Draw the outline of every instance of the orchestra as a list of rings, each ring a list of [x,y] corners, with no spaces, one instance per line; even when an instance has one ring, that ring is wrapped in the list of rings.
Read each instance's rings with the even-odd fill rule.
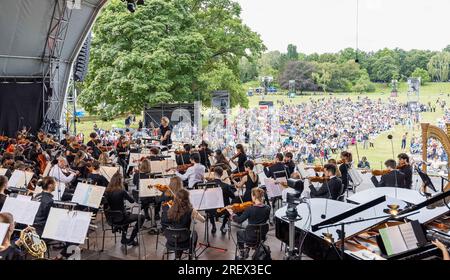
[[[91,133],[87,145],[67,133],[60,142],[41,130],[36,138],[21,133],[17,138],[1,137],[0,142],[0,167],[4,175],[0,175],[0,210],[8,197],[16,197],[18,193],[32,196],[32,200],[39,201],[40,205],[32,226],[38,236],[42,236],[51,208],[58,207],[59,201],[71,202],[78,183],[83,182],[104,188],[104,193],[101,204],[105,217],[113,224],[120,224],[121,245],[127,247],[139,247],[138,236],[148,221],[152,223],[149,233],[153,233],[153,225],[163,232],[172,228],[187,228],[192,235],[197,220],[208,225],[213,237],[219,228],[221,236],[231,232],[235,224],[247,223],[246,230],[237,230],[236,243],[239,251],[237,259],[247,259],[249,255],[247,244],[255,241],[257,231],[251,226],[267,223],[271,213],[275,213],[281,206],[275,204],[282,197],[269,197],[269,188],[261,177],[283,182],[289,179],[301,180],[306,187],[301,196],[310,199],[344,200],[345,193],[354,183],[352,171],[358,170],[362,174],[370,173],[374,187],[393,187],[411,189],[413,182],[413,168],[408,155],[403,153],[397,155],[398,162],[392,159],[385,160],[385,170],[358,169],[353,165],[352,152],[342,151],[339,160],[331,158],[325,164],[305,165],[295,160],[292,152],[276,153],[272,160],[251,159],[246,153],[244,144],[235,144],[235,154],[227,158],[228,151],[221,149],[211,150],[207,142],[193,143],[183,143],[172,150],[171,125],[167,119],[156,132],[161,136],[156,141],[166,144],[166,148],[146,142],[142,139],[132,139],[131,135],[123,134],[114,141],[109,141],[95,133]],[[201,211],[196,209],[189,200],[190,191],[196,190],[203,183],[211,183],[220,188],[224,206]],[[23,193],[7,184],[16,170],[34,173]],[[26,258],[20,248],[10,244],[6,238],[0,253],[8,259]],[[161,180],[165,178],[167,182],[147,186],[160,192],[154,197],[141,197],[142,180]],[[175,165],[163,169],[161,174],[152,170],[152,161],[168,164],[172,159]],[[117,173],[108,175],[103,171],[103,167],[117,167]],[[66,186],[60,198],[54,196],[60,183]],[[74,208],[100,215],[97,209],[89,209],[79,205]],[[130,160],[133,152],[141,155],[135,163]],[[138,212],[129,210],[128,205],[139,205]],[[289,188],[287,183],[280,183],[284,194]],[[62,250],[55,259],[69,257]],[[170,235],[165,235],[169,245],[175,242]],[[8,222],[10,217],[1,213],[0,218]],[[73,243],[65,242],[62,248],[66,248]],[[179,257],[184,253],[178,250],[175,255]],[[36,186],[43,190],[35,194]],[[18,225],[22,231],[27,225]],[[305,170],[309,175],[303,176]]]

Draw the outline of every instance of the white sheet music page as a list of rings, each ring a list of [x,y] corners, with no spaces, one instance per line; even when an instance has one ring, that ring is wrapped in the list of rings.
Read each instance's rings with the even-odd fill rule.
[[[192,205],[194,209],[199,210],[204,210],[222,208],[224,207],[223,194],[222,190],[219,186],[215,188],[207,188],[206,191],[202,189],[194,190],[189,190],[190,194],[190,200]]]
[[[8,231],[10,224],[4,223],[0,223],[0,244],[2,244],[6,235],[6,234]]]
[[[8,186],[10,187],[23,188],[25,187],[25,189],[32,178],[34,174],[31,172],[27,172],[19,170],[15,170],[12,174],[12,175],[8,182]]]
[[[268,197],[270,198],[279,197],[282,195],[282,192],[283,188],[279,185],[281,184],[276,183],[274,179],[269,178],[265,178],[264,182],[266,187]]]
[[[401,224],[399,225],[400,231],[403,237],[405,243],[408,249],[409,250],[413,249],[418,248],[418,241],[415,234],[414,230],[411,223],[404,223],[406,224]]]
[[[1,212],[8,212],[12,214],[15,222],[28,225],[33,225],[35,217],[40,205],[40,202],[28,200],[23,200],[11,197],[7,197],[2,209],[1,208]]]
[[[155,179],[140,179],[139,188],[139,196],[142,197],[154,197],[159,196],[163,193],[156,188],[152,186],[154,186],[158,184],[163,185],[169,185],[170,181],[170,178],[159,178]]]
[[[118,172],[119,168],[119,167],[104,166],[100,166],[100,174],[104,176],[108,181],[110,181],[114,174]]]
[[[138,166],[138,164],[142,156],[146,156],[145,155],[137,153],[130,153],[129,164],[130,167]]]
[[[72,202],[74,202],[84,206],[92,207],[93,208],[99,208],[105,189],[105,187],[93,185],[82,183],[78,183],[76,189],[72,198]]]
[[[83,244],[86,237],[89,226],[91,220],[92,212],[76,211],[69,211],[65,209],[55,208],[51,208],[49,216],[43,232],[42,237],[54,240],[61,241],[70,242],[78,244]]]
[[[0,175],[3,176],[6,174],[7,170],[8,169],[2,168],[0,168]]]

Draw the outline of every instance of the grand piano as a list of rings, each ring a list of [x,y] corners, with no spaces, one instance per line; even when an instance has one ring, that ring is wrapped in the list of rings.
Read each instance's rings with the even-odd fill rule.
[[[418,248],[397,254],[387,256],[379,244],[380,235],[379,230],[383,228],[394,226],[416,220],[423,226],[428,238],[437,238],[448,243],[450,239],[450,208],[442,200],[450,196],[450,192],[437,194],[430,199],[420,198],[411,192],[404,201],[387,195],[392,195],[392,190],[386,189],[384,194],[382,190],[376,190],[377,194],[360,195],[353,199],[352,203],[317,198],[309,199],[297,206],[297,210],[302,219],[295,222],[295,228],[294,247],[302,253],[313,259],[341,259],[341,244],[339,232],[342,228],[336,225],[325,229],[320,226],[356,221],[356,222],[345,226],[344,253],[344,259],[367,260],[400,259],[426,259],[441,258],[440,251],[430,243],[423,244]],[[277,210],[275,214],[275,223],[276,237],[284,243],[289,244],[289,224],[285,216],[287,205]],[[399,205],[399,217],[407,216],[399,221],[388,214],[389,205]]]

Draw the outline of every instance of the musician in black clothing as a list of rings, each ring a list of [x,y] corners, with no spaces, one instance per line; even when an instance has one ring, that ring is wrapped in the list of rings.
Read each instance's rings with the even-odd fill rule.
[[[351,180],[350,175],[349,177],[348,169],[350,168],[352,161],[352,155],[350,152],[344,151],[341,154],[341,159],[342,163],[339,167],[339,170],[341,174],[341,178],[344,189],[345,190],[347,190],[349,188],[349,184]]]
[[[276,179],[282,177],[286,177],[286,171],[285,164],[283,161],[284,158],[282,153],[277,153],[275,157],[275,160],[273,165],[269,167],[264,167],[264,172],[267,177],[270,178]]]
[[[107,209],[106,212],[111,211],[118,214],[112,214],[111,220],[112,218],[113,223],[122,224],[126,224],[124,231],[122,233],[121,243],[125,245],[135,246],[139,245],[136,239],[139,229],[143,224],[144,220],[144,216],[140,214],[132,214],[126,211],[125,200],[131,203],[135,202],[133,198],[124,190],[123,182],[123,178],[120,173],[116,173],[112,178],[108,186],[105,191],[106,204],[105,209]],[[129,238],[127,238],[127,230],[130,224],[135,223],[133,230]]]
[[[108,181],[104,176],[100,174],[100,164],[98,161],[94,161],[92,164],[92,171],[88,176],[87,178],[92,180],[92,184],[100,186],[107,187],[109,182]]]
[[[14,159],[14,155],[11,153],[5,152],[1,160],[1,164],[0,166],[5,169],[7,169],[5,176],[9,179],[12,175],[13,170],[14,172],[14,163],[15,163]]]
[[[165,117],[164,116],[161,120],[161,124],[159,128],[157,129],[160,135],[161,144],[162,146],[166,146],[170,149],[172,145],[172,143],[171,134],[173,129],[171,125],[170,124],[169,118]]]
[[[232,172],[234,173],[243,172],[245,169],[244,165],[247,160],[247,157],[244,148],[242,144],[237,144],[236,147],[236,153],[230,160],[238,167]],[[237,158],[238,158],[238,162],[236,164],[233,160]]]
[[[155,178],[151,173],[150,161],[148,159],[144,159],[139,165],[138,170],[135,170],[133,177],[133,183],[136,187],[137,196],[139,196],[140,180],[143,179]],[[141,206],[144,213],[145,219],[150,221],[149,208],[151,203],[155,203],[155,220],[160,220],[160,213],[161,203],[156,203],[156,197],[144,197],[140,199]]]
[[[51,207],[53,207],[54,203],[52,192],[55,191],[56,186],[56,182],[53,177],[47,176],[37,184],[42,187],[42,192],[37,195],[35,199],[41,202],[35,218],[33,226],[34,226],[38,235],[42,236],[43,231],[49,215]]]
[[[251,190],[256,187],[258,187],[259,181],[259,176],[253,171],[254,167],[254,165],[253,161],[249,160],[247,160],[244,165],[245,169],[245,171],[248,174],[241,178],[240,182],[235,182],[233,178],[235,187],[238,189],[241,189],[245,187],[244,193],[242,197],[243,198],[235,198],[233,202],[242,202],[251,201]]]
[[[243,214],[239,216],[234,214],[230,206],[227,207],[227,209],[230,214],[233,221],[238,223],[242,223],[248,219],[248,225],[257,225],[267,223],[270,216],[270,207],[264,204],[264,191],[259,188],[253,188],[251,191],[251,197],[254,204],[250,207],[244,210]],[[256,232],[248,229],[237,231],[237,242],[240,252],[240,258],[244,259],[248,258],[248,254],[249,250],[244,248],[246,243],[256,243],[259,239],[259,241],[264,240],[267,233],[267,231],[260,232],[260,236],[257,236]]]
[[[175,158],[176,160],[177,165],[182,165],[191,163],[190,162],[190,152],[192,148],[193,147],[189,144],[185,144],[183,145],[184,153],[180,154],[177,154]]]
[[[3,240],[0,244],[0,260],[25,260],[25,254],[20,249],[20,240],[16,241],[16,242],[11,244],[11,237],[14,231],[15,225],[13,217],[10,213],[0,213],[0,223],[10,224],[8,230]],[[29,227],[23,230],[29,230]]]
[[[287,175],[288,178],[290,178],[295,171],[295,163],[293,160],[293,154],[290,152],[286,152],[284,158],[284,162]]]
[[[376,187],[396,187],[405,188],[405,175],[400,171],[396,169],[396,161],[392,159],[390,159],[384,162],[386,167],[390,172],[387,174],[381,176],[381,180],[378,182],[377,178],[373,175],[371,179],[375,186]]]
[[[225,206],[230,205],[231,201],[235,200],[235,194],[236,189],[232,186],[222,181],[221,179],[224,173],[224,172],[223,168],[218,166],[214,168],[214,178],[213,183],[214,181],[217,185],[221,187],[223,195],[224,205]],[[224,215],[222,223],[220,230],[222,234],[226,234],[225,225],[226,227],[229,217],[229,215],[227,211]],[[216,212],[215,208],[213,212]],[[215,228],[215,223],[214,226]]]
[[[212,150],[208,148],[208,144],[204,141],[203,140],[199,146],[198,154],[199,152],[200,156],[200,163],[206,167],[208,170],[211,166],[211,164],[209,158],[209,157],[213,155],[213,151]]]
[[[6,191],[8,182],[8,178],[5,176],[0,176],[0,211],[3,207],[4,203],[6,200],[7,196]]]
[[[127,171],[128,161],[127,163],[129,148],[125,140],[125,136],[121,136],[117,145],[116,150],[118,159],[118,163],[121,167],[122,166],[123,171],[123,175],[125,176],[127,175]]]
[[[90,135],[90,140],[86,145],[92,149],[92,156],[96,159],[98,160],[99,157],[102,152],[98,146],[99,142],[97,139],[97,133],[93,132]]]
[[[404,153],[400,153],[398,156],[398,167],[397,165],[398,170],[402,172],[405,176],[405,188],[411,189],[412,185],[412,180],[413,170],[410,164],[408,155]]]
[[[336,200],[343,192],[343,185],[340,179],[336,177],[336,166],[332,164],[324,164],[324,175],[330,179],[324,182],[318,190],[312,185],[309,186],[311,192],[310,193],[311,198],[326,198]]]
[[[196,234],[192,234],[190,229],[191,225],[192,218],[200,220],[202,223],[206,220],[193,208],[189,198],[189,192],[185,189],[181,189],[177,192],[176,192],[173,200],[173,204],[167,212],[167,219],[166,223],[168,227],[175,229],[186,229],[187,234],[178,238],[177,240],[171,235],[166,235],[167,242],[166,246],[175,247],[188,247],[189,245],[191,234],[194,238],[192,243],[194,249],[196,245]],[[175,253],[178,259],[182,253],[181,249]]]
[[[171,201],[173,202],[174,194],[176,194],[179,190],[183,189],[183,182],[180,177],[175,176],[175,177],[170,178],[170,181],[168,187],[169,187],[167,191],[162,193],[162,195],[158,198],[158,202],[162,205],[161,208],[161,225],[163,231],[170,223],[168,219],[167,213],[170,208],[168,202]]]

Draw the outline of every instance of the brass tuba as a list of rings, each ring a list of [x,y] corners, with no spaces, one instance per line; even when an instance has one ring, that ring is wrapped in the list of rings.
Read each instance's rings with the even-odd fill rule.
[[[25,248],[26,252],[30,255],[35,258],[42,259],[44,258],[44,255],[47,250],[47,248],[46,244],[40,237],[36,232],[34,228],[29,227],[21,231],[20,236],[20,240],[22,244],[22,247]]]

